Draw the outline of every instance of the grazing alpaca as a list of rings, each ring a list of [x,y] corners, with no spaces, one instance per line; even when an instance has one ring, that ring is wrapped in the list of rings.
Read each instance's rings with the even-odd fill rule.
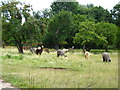
[[[68,57],[65,55],[66,51],[64,50],[57,50],[57,57],[62,56]]]
[[[111,62],[110,55],[109,53],[105,52],[102,54],[103,62]]]
[[[70,50],[67,49],[61,49],[66,53]]]
[[[37,56],[38,54],[42,55],[41,54],[43,51],[43,45],[42,47],[38,47],[36,50],[36,51]]]
[[[85,51],[84,55],[87,60],[88,58],[90,55],[91,54],[87,51]]]
[[[50,53],[49,49],[48,48],[44,48],[44,51],[48,53]]]

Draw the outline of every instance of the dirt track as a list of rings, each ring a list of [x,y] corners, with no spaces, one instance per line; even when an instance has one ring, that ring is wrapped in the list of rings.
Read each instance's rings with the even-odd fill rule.
[[[9,83],[4,82],[1,78],[0,81],[0,90],[3,88],[14,88],[16,87],[14,87]],[[16,89],[17,89],[18,88],[16,88]]]

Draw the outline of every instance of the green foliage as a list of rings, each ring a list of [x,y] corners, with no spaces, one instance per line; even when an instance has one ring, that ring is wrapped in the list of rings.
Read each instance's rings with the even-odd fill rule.
[[[107,22],[115,23],[118,27],[119,26],[120,18],[119,12],[120,12],[119,8],[120,6],[119,4],[116,4],[109,14],[108,10],[107,10],[100,6],[94,6],[93,4],[83,5],[82,5],[77,2],[55,2],[51,3],[51,9],[45,9],[41,11],[35,11],[33,10],[31,5],[25,4],[20,3],[22,2],[15,1],[11,1],[5,2],[5,0],[2,4],[1,8],[2,14],[1,13],[2,19],[2,38],[6,45],[16,45],[18,48],[19,52],[23,52],[22,49],[23,44],[26,42],[30,44],[35,43],[41,42],[47,47],[51,47],[53,48],[56,44],[57,46],[62,45],[66,47],[66,48],[70,47],[74,45],[77,48],[82,47],[80,46],[86,45],[86,47],[101,47],[99,48],[106,46],[111,47],[115,47],[119,45],[119,40],[115,39],[120,36],[117,32],[117,27],[114,25]],[[23,19],[25,20],[23,23]],[[111,19],[110,17],[111,14]],[[73,39],[74,36],[74,41]]]
[[[90,21],[96,21],[92,18],[91,18],[86,15],[74,14],[74,30],[75,28],[74,32],[76,29],[76,32],[75,33],[79,31],[79,27],[81,26],[79,26],[81,22]]]
[[[57,14],[58,13],[62,10],[69,11],[69,12],[76,13],[79,5],[78,2],[56,2],[58,1],[54,2],[51,4],[52,12],[53,14]]]
[[[77,14],[84,15],[88,15],[89,11],[90,13],[90,8],[89,8],[85,5],[79,5],[77,12]]]
[[[118,28],[117,37],[117,48],[119,48],[120,50],[120,27]]]
[[[106,38],[104,36],[100,36],[94,31],[96,30],[95,23],[90,21],[87,21],[79,23],[79,32],[75,34],[74,41],[72,42],[77,43],[83,46],[88,46],[85,48],[91,48],[91,46],[95,46],[96,45],[97,46],[101,44],[102,43],[107,43]]]
[[[96,25],[96,31],[95,31],[98,35],[103,36],[106,38],[107,44],[107,45],[111,45],[116,46],[116,41],[117,43],[116,38],[117,40],[117,34],[118,28],[115,24],[104,22],[98,22]],[[104,44],[104,46],[105,46],[105,45]]]
[[[31,9],[27,9],[31,6],[27,7],[26,6],[25,4],[23,8],[21,7],[17,7],[19,4],[20,6],[23,5],[19,2],[14,1],[16,2],[14,2],[9,2],[5,3],[7,2],[2,2],[2,13],[3,17],[2,15],[3,21],[2,20],[3,24],[3,40],[6,41],[12,42],[17,45],[21,43],[22,41],[22,36],[23,38],[22,33],[21,29],[22,31],[22,15],[26,16],[24,15],[28,14],[29,14],[30,10]],[[28,15],[25,17],[27,20],[28,16]]]
[[[111,22],[116,24],[116,25],[120,27],[120,4],[116,4],[111,11],[111,18],[112,18]]]
[[[89,14],[90,15],[95,19],[97,20],[97,22],[105,21],[105,22],[109,21],[110,17],[110,15],[109,11],[100,6],[98,8],[97,6],[92,8],[91,7]]]
[[[22,47],[23,45],[23,43],[27,42],[31,43],[36,41],[37,42],[43,41],[42,40],[42,36],[44,33],[45,28],[45,24],[40,19],[36,19],[30,15],[31,10],[32,12],[32,7],[29,5],[23,4],[19,2],[15,1],[16,2],[6,2],[8,3],[3,2],[2,7],[2,11],[3,17],[2,15],[3,21],[2,20],[3,24],[3,34],[2,32],[3,36],[3,39],[4,41],[9,43],[10,42],[14,43],[14,45],[16,45],[20,53],[23,53]],[[22,19],[23,18],[25,18],[25,22],[23,24]],[[19,5],[20,7],[16,6]],[[11,8],[8,8],[9,7]]]
[[[55,44],[59,44],[59,42],[63,41],[70,35],[71,27],[72,29],[72,25],[73,21],[72,23],[73,18],[71,13],[63,10],[62,11],[55,15],[51,20],[48,26],[48,28],[49,40],[50,38],[54,45]]]
[[[42,41],[42,37],[44,33],[44,25],[40,20],[33,18],[35,17],[31,17],[23,24],[22,28],[21,32],[22,30],[22,35],[24,35],[28,34],[27,37],[25,35],[23,40],[25,40],[22,42],[27,42],[31,43],[36,42],[41,42]]]
[[[88,9],[89,8],[93,8],[95,6],[92,4],[87,4]]]

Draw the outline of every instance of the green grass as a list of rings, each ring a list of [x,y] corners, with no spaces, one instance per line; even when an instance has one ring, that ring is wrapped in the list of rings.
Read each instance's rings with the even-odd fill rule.
[[[4,49],[2,49],[2,53],[3,53],[0,58],[2,58],[2,77],[5,81],[9,82],[16,87],[21,88],[118,88],[118,55],[117,50],[111,50],[110,55],[111,53],[112,62],[110,63],[106,63],[102,62],[101,53],[99,53],[91,55],[89,59],[87,61],[84,57],[82,50],[77,50],[73,53],[67,53],[67,57],[59,57],[59,59],[56,55],[56,52],[53,52],[49,53],[43,52],[41,56],[35,55],[36,54],[32,54],[28,51],[25,51],[25,53],[20,55],[15,47],[7,47]],[[98,53],[98,50],[92,50],[92,54],[93,53],[97,51]]]

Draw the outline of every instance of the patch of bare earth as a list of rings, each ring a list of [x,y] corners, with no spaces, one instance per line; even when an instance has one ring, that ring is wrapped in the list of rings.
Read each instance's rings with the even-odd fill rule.
[[[21,90],[14,87],[9,83],[4,82],[1,78],[0,81],[0,90],[3,90],[7,88],[15,88],[17,90]]]
[[[39,69],[51,70],[67,70],[69,68],[63,68],[59,67],[55,68],[51,67],[42,67]]]

